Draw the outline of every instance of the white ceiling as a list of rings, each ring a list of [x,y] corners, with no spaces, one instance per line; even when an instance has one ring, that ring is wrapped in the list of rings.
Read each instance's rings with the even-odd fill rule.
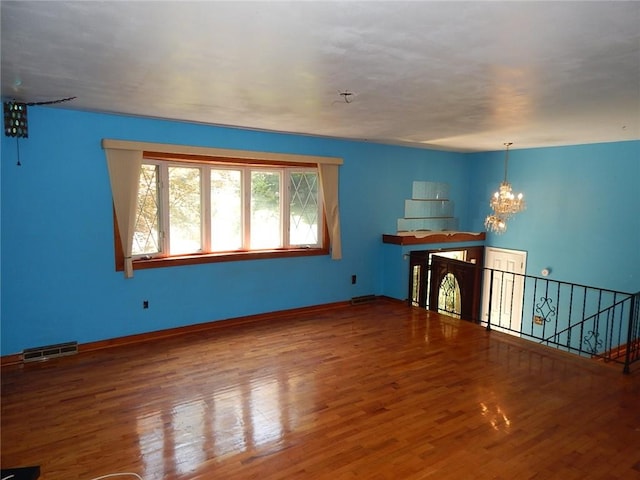
[[[168,2],[129,1],[125,2],[0,1],[1,15],[2,99],[37,103],[76,95],[77,99],[59,106],[66,108],[119,113],[243,127],[463,151],[500,150],[506,140],[520,148],[640,139],[640,2],[373,2]]]

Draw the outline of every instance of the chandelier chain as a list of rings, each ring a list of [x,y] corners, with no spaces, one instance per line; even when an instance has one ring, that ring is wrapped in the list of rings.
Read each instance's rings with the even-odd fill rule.
[[[503,182],[507,184],[508,159],[509,161],[509,147],[514,143],[510,142],[503,143],[506,147],[505,157],[504,168],[504,178]]]

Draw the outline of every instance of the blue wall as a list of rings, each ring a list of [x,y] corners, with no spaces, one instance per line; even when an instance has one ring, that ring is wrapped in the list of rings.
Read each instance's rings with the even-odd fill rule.
[[[18,353],[25,348],[75,340],[81,343],[240,316],[347,300],[356,295],[385,294],[381,234],[395,232],[397,217],[401,217],[414,180],[449,181],[462,225],[468,223],[466,208],[468,177],[465,156],[460,154],[302,136],[269,133],[42,107],[29,109],[29,138],[18,140],[22,167],[16,167],[16,139],[2,137],[1,354]],[[328,256],[246,261],[135,271],[135,278],[127,280],[114,269],[112,203],[104,153],[100,146],[101,138],[109,138],[227,148],[343,157],[340,178],[343,260],[333,261]],[[142,310],[142,300],[149,300],[150,309]],[[351,285],[351,274],[357,274],[357,285]]]
[[[510,152],[508,178],[516,192],[524,192],[528,208],[508,223],[508,231],[503,235],[488,234],[486,245],[527,251],[527,274],[538,276],[543,268],[551,267],[551,279],[629,292],[640,292],[640,141],[624,142],[535,149],[514,150]],[[503,177],[504,152],[468,154],[472,182],[469,199],[469,212],[472,229],[481,229],[488,207],[488,200]]]
[[[1,194],[1,355],[16,353],[30,347],[75,340],[81,343],[240,316],[347,300],[358,295],[381,294],[404,299],[407,291],[407,263],[403,256],[409,248],[381,244],[382,233],[393,233],[415,180],[449,182],[461,230],[480,230],[488,210],[487,201],[502,176],[503,151],[468,155],[369,143],[271,133],[41,107],[29,110],[29,138],[18,141],[22,167],[16,167],[16,140],[2,137]],[[133,280],[114,270],[112,204],[105,158],[99,142],[104,138],[341,157],[340,187],[343,259],[335,262],[327,256],[245,261],[136,271]],[[509,178],[526,196],[530,208],[509,224],[509,231],[502,237],[489,236],[486,244],[528,251],[528,273],[535,274],[548,265],[553,269],[552,278],[629,291],[640,291],[640,220],[639,209],[640,142],[512,151]],[[150,309],[142,310],[142,300],[150,301]],[[351,274],[357,274],[357,285],[351,285]]]

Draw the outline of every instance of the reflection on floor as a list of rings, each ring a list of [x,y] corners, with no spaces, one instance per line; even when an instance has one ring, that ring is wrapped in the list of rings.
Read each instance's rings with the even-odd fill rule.
[[[241,325],[6,369],[2,376],[2,467],[41,465],[42,480],[89,479],[112,472],[136,472],[146,480],[196,479],[469,479],[640,479],[640,384],[636,373],[621,375],[619,368],[574,357],[466,322],[386,300],[366,304],[337,306]]]

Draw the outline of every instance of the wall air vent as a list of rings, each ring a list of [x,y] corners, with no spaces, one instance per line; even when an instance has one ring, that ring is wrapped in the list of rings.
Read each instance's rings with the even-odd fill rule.
[[[353,297],[351,300],[351,305],[357,305],[361,304],[374,302],[377,298],[375,295],[365,295],[363,296]]]
[[[70,342],[53,345],[24,349],[23,352],[23,362],[27,363],[28,362],[40,361],[63,356],[73,355],[78,353],[78,344],[76,340],[72,342]]]

